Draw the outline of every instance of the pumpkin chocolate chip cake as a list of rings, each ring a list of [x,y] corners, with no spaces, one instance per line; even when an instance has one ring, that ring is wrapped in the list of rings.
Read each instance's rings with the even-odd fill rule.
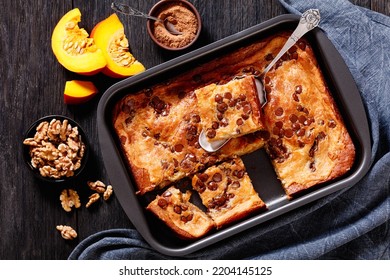
[[[220,228],[249,215],[250,214],[266,207],[265,203],[261,200],[257,193],[254,189],[243,162],[239,157],[234,159],[224,162],[216,166],[209,167],[208,169],[195,175],[192,180],[192,186],[199,194],[203,203],[207,208],[207,212],[215,222],[217,228]]]
[[[270,135],[266,148],[275,170],[287,195],[291,196],[320,183],[326,182],[342,175],[351,168],[355,157],[355,149],[349,134],[317,64],[313,51],[304,41],[300,41],[298,45],[291,48],[289,52],[280,60],[278,65],[265,76],[268,102],[264,109],[265,124]]]
[[[201,237],[214,228],[214,224],[213,220],[195,205],[189,201],[192,193],[188,190],[184,193],[172,186],[160,195],[159,195],[146,207],[169,227],[180,237],[184,239],[192,239]]]
[[[258,96],[254,76],[248,75],[241,79],[235,79],[225,84],[219,85],[214,83],[196,90],[195,93],[197,100],[197,105],[201,120],[202,128],[205,132],[205,134],[209,141],[222,140],[237,137],[260,130],[263,126],[261,119],[261,107]]]
[[[312,48],[306,39],[299,40],[276,64],[263,79],[268,102],[263,108],[258,109],[258,100],[251,94],[237,98],[233,98],[239,91],[240,83],[249,85],[254,78],[258,78],[267,65],[279,51],[289,36],[290,32],[281,32],[226,53],[205,63],[191,67],[189,71],[177,75],[166,81],[146,86],[141,90],[126,95],[115,104],[113,115],[113,126],[139,195],[153,192],[176,183],[183,178],[194,178],[194,189],[204,198],[208,192],[203,193],[199,186],[200,174],[208,168],[215,168],[220,164],[262,148],[266,151],[287,198],[291,199],[297,194],[319,184],[338,178],[350,170],[355,160],[355,147],[325,81]],[[202,149],[198,143],[199,135],[205,126],[210,133],[209,137],[234,137],[217,152],[208,152]],[[207,201],[208,214],[215,219],[217,226],[223,226],[226,221],[239,219],[244,216],[246,210],[239,207],[214,213],[211,209],[216,208]],[[240,120],[234,118],[240,115],[244,122],[243,114],[254,122],[250,127],[237,131],[241,124]],[[234,197],[238,198],[251,188],[240,187],[235,190]],[[207,117],[207,108],[217,116],[218,128],[212,119]],[[202,97],[201,92],[210,92],[214,101],[210,103]],[[214,204],[215,206],[232,199],[226,194]],[[235,109],[220,104],[236,99]],[[222,131],[225,122],[228,130]],[[249,100],[255,101],[248,107]],[[252,191],[250,197],[257,197]],[[232,111],[230,115],[226,113],[228,109]],[[243,79],[236,79],[243,76],[248,76]],[[227,190],[234,189],[230,185]]]

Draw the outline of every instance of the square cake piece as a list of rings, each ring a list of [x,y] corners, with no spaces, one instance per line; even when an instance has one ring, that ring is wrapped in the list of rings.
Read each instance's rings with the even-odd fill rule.
[[[225,84],[219,85],[213,83],[194,91],[197,99],[197,106],[201,120],[201,125],[208,140],[213,141],[233,138],[254,132],[263,128],[261,117],[261,107],[256,88],[255,80],[253,76],[245,76],[244,78],[234,79]]]
[[[199,194],[203,203],[208,209],[208,213],[214,221],[217,229],[238,220],[258,210],[266,208],[265,204],[254,189],[251,181],[246,171],[243,161],[238,157],[231,160],[209,168],[203,172],[195,174],[192,180],[192,186]]]
[[[146,208],[151,211],[179,236],[184,239],[193,239],[201,237],[215,227],[212,219],[198,207],[189,201],[191,196],[190,190],[184,193],[174,187],[170,187],[162,194],[157,196]]]

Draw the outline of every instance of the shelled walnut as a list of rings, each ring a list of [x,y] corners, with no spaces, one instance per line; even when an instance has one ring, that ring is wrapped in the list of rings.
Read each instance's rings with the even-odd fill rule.
[[[55,227],[61,234],[62,238],[63,238],[67,240],[72,240],[76,238],[77,236],[77,232],[70,226],[63,225],[59,225]]]
[[[53,118],[50,122],[44,121],[38,124],[34,137],[24,139],[23,144],[29,146],[29,154],[31,158],[31,163],[32,167],[38,169],[41,176],[57,179],[65,177],[69,177],[73,176],[75,171],[81,167],[81,162],[84,156],[86,147],[82,140],[77,126],[72,127],[72,126],[65,118],[61,123],[61,121]]]
[[[72,207],[79,208],[81,205],[78,193],[75,190],[71,189],[65,189],[61,192],[60,199],[62,207],[65,211],[70,212],[72,209]]]
[[[110,198],[113,192],[113,189],[111,185],[108,185],[104,193],[103,194],[103,199],[106,201]]]
[[[92,194],[90,197],[89,195],[89,200],[86,205],[87,208],[91,206],[93,203],[97,202],[100,198],[100,197],[99,193],[96,193]]]
[[[90,189],[99,193],[104,193],[106,190],[106,186],[102,181],[98,180],[94,182],[90,181],[87,182],[87,183]]]

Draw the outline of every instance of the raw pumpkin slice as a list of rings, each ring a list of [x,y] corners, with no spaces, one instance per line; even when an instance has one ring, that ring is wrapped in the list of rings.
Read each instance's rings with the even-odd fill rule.
[[[129,52],[129,44],[125,34],[124,33],[124,27],[117,15],[115,13],[110,16],[96,25],[91,32],[91,36],[95,41],[96,44],[103,52],[107,61],[107,66],[101,71],[105,74],[111,77],[118,78],[122,78],[134,75],[144,71],[145,67]]]
[[[88,101],[98,93],[98,90],[92,82],[88,81],[73,80],[71,81],[67,81],[65,85],[64,96],[64,102],[67,104],[79,104],[84,103]]]
[[[85,29],[79,27],[78,24],[81,20],[81,13],[79,9],[75,8],[64,15],[57,24],[53,31],[52,38],[52,50],[58,61],[62,65],[67,69],[73,72],[86,75],[92,75],[97,73],[106,66],[106,60],[101,50],[96,45]]]

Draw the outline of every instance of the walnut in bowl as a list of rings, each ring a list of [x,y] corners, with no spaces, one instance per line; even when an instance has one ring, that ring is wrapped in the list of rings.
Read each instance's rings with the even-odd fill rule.
[[[23,141],[23,152],[25,161],[32,172],[38,177],[50,182],[62,182],[76,177],[81,173],[86,164],[88,156],[88,147],[85,133],[77,123],[71,119],[67,117],[59,115],[51,115],[42,118],[33,123],[28,130]]]

